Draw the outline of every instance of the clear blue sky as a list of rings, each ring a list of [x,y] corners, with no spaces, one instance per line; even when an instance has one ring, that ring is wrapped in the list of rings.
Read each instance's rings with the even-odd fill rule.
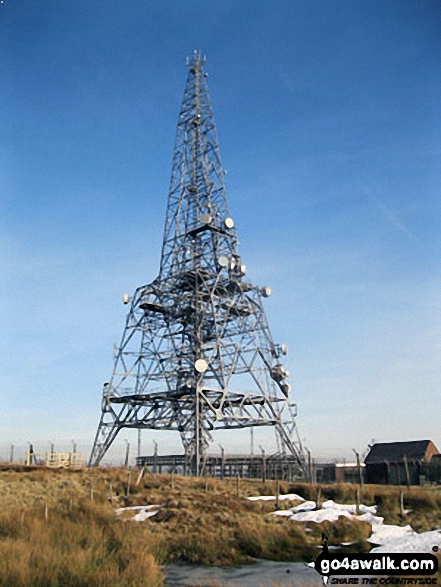
[[[196,48],[207,54],[210,90],[218,128],[231,212],[239,231],[242,255],[253,282],[274,288],[266,307],[275,340],[289,344],[288,362],[301,435],[316,456],[350,455],[353,447],[362,451],[370,441],[432,439],[441,451],[440,175],[441,3],[437,0],[320,0],[202,0],[74,0],[4,0],[0,5],[0,396],[0,448],[33,441],[45,449],[50,439],[61,446],[73,438],[90,445],[98,423],[102,382],[108,380],[112,365],[112,345],[121,338],[125,314],[120,295],[152,280],[157,274],[176,122],[186,76],[185,59]],[[161,439],[163,450],[178,448],[175,437]],[[233,435],[220,440],[232,450],[241,448]],[[144,433],[145,449],[151,450],[153,433]]]

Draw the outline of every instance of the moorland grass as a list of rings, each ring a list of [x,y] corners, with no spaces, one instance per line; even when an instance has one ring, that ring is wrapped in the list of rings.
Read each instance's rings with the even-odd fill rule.
[[[115,524],[113,512],[103,505],[81,501],[69,511],[61,508],[47,511],[47,517],[40,507],[25,509],[14,507],[0,514],[0,585],[10,587],[60,587],[64,586],[83,587],[114,586],[127,587],[132,586],[159,587],[163,586],[163,576],[152,554],[154,546],[151,538],[124,524]]]
[[[176,476],[146,474],[138,481],[139,471],[98,468],[79,471],[60,471],[7,467],[0,471],[0,585],[13,587],[30,586],[141,586],[159,587],[164,583],[159,565],[171,561],[186,561],[191,563],[216,565],[248,562],[255,558],[285,561],[314,560],[320,546],[323,532],[329,535],[329,544],[366,539],[370,534],[370,525],[341,517],[336,523],[304,524],[269,514],[276,508],[275,501],[248,501],[247,496],[275,494],[275,483],[241,479],[238,495],[236,480],[199,479]],[[411,524],[417,531],[430,530],[441,526],[441,492],[439,488],[414,488],[404,491],[404,504],[411,512],[403,518],[400,514],[399,488],[366,485],[361,491],[361,501],[368,505],[377,504],[386,523]],[[313,486],[308,484],[280,483],[280,493],[296,493],[307,499],[316,499],[319,488],[323,500],[332,499],[341,503],[355,503],[356,487],[351,485]],[[114,515],[117,507],[165,503],[157,515],[142,523],[125,522]],[[297,502],[281,501],[278,509],[291,507]]]

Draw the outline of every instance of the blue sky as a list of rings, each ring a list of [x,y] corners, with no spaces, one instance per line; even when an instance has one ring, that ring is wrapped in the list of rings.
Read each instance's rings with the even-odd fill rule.
[[[175,130],[186,75],[185,58],[196,48],[207,54],[210,92],[217,123],[231,213],[238,227],[243,259],[254,282],[274,289],[266,307],[275,340],[289,344],[289,363],[300,433],[316,457],[350,456],[353,447],[361,451],[372,441],[432,439],[441,451],[440,284],[440,175],[441,5],[439,1],[259,0],[222,1],[4,0],[0,7],[0,259],[1,276],[0,449],[32,441],[43,450],[51,440],[61,447],[74,438],[88,449],[99,419],[101,386],[112,370],[112,345],[121,338],[126,308],[121,303],[121,294],[152,280],[157,275]],[[218,439],[232,451],[244,444],[235,434]],[[162,450],[178,449],[176,437],[160,437]],[[142,441],[148,451],[157,435],[146,431]],[[255,442],[269,442],[263,431]],[[122,432],[118,447],[130,436]]]

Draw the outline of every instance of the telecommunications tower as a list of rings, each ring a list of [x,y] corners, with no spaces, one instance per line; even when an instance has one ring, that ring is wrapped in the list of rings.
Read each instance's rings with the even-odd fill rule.
[[[188,62],[189,72],[178,122],[166,216],[159,275],[152,283],[138,288],[131,297],[125,296],[124,302],[130,304],[122,340],[116,352],[111,380],[104,385],[101,417],[89,463],[94,466],[99,463],[122,428],[165,430],[179,431],[189,469],[195,476],[203,473],[207,450],[214,430],[263,426],[272,426],[275,430],[279,454],[294,458],[299,475],[306,475],[305,456],[295,425],[295,405],[291,403],[287,371],[280,361],[287,351],[286,345],[277,345],[273,341],[261,300],[271,294],[270,287],[257,287],[246,279],[246,268],[239,254],[235,224],[229,213],[215,124],[208,92],[205,60],[196,51]]]

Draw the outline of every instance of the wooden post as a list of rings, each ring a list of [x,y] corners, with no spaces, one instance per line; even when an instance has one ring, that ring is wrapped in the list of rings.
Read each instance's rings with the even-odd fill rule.
[[[138,459],[140,458],[141,454],[141,430],[139,427],[138,431],[138,435],[137,442],[138,440],[137,449],[137,453]]]
[[[360,515],[360,488],[357,488],[356,491],[356,515]]]
[[[90,485],[90,499],[93,503],[94,499],[94,490],[92,485]]]
[[[139,473],[138,477],[135,484],[137,487],[141,481],[142,478],[144,474],[146,467],[147,466],[143,466]]]
[[[15,445],[11,444],[10,451],[10,463],[13,463],[14,459],[14,446]]]
[[[266,476],[267,478],[266,471],[266,454],[264,449],[262,448],[261,447],[262,457],[262,480],[265,485],[266,483]]]
[[[125,460],[124,464],[125,468],[127,468],[129,463],[130,445],[131,444],[127,441],[129,440],[125,440],[126,445]]]
[[[403,458],[404,465],[406,477],[406,481],[408,489],[410,490],[411,488],[410,476],[409,471],[408,463],[406,455],[404,455]]]
[[[279,505],[280,489],[280,481],[278,480],[276,480],[276,509],[279,509]]]
[[[208,493],[208,480],[206,476],[205,481],[205,493]]]
[[[236,484],[237,494],[239,497],[240,493],[240,476],[238,473],[236,479]]]
[[[154,445],[153,465],[153,474],[156,474],[157,472],[157,465],[158,449],[158,445],[156,441],[153,441]]]
[[[225,479],[224,478],[225,464],[225,452],[223,447],[221,447],[221,480]]]
[[[46,523],[48,520],[48,506],[46,502],[44,505],[44,516]]]
[[[72,506],[73,504],[72,497],[69,498],[68,507],[68,513],[71,514],[72,514]]]
[[[404,493],[401,489],[399,493],[400,511],[400,516],[403,517],[404,517],[405,513],[404,512]]]
[[[126,496],[127,498],[130,494],[131,475],[131,472],[130,469],[128,474],[127,481],[126,492]]]
[[[319,509],[321,508],[322,500],[322,489],[319,487],[317,491],[316,505],[317,509]]]
[[[175,484],[174,469],[172,469],[171,474],[171,489],[174,490],[175,488]]]
[[[112,505],[113,503],[113,495],[112,486],[112,482],[109,482],[109,500]]]
[[[360,458],[360,455],[354,448],[353,451],[355,454],[356,455],[357,471],[359,482],[360,487],[364,486],[363,485],[363,475]]]
[[[312,461],[311,454],[309,450],[307,451],[308,457],[308,471],[309,481],[310,485],[313,485],[313,478]]]

